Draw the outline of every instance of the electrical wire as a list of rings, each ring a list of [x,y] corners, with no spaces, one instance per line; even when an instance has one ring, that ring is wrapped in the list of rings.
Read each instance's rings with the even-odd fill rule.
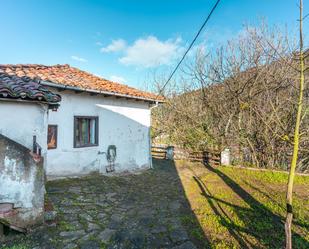
[[[208,22],[213,13],[217,7],[219,3],[222,0],[217,0],[215,4],[208,15],[206,19],[195,36],[190,45],[175,68],[172,72],[171,74],[163,86],[160,90],[158,96],[156,97],[159,97],[163,92],[165,88],[172,78],[181,64],[192,47],[203,29]]]

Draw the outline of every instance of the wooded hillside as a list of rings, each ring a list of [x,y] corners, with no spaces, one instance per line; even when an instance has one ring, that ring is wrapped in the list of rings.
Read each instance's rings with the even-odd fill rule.
[[[205,49],[199,49],[193,62],[187,64],[183,71],[181,78],[183,83],[178,83],[166,92],[167,102],[163,105],[153,110],[153,137],[156,141],[180,145],[186,148],[198,150],[209,148],[214,148],[218,149],[231,148],[233,157],[233,163],[258,167],[287,169],[290,162],[292,147],[294,123],[296,112],[297,91],[295,82],[299,80],[297,53],[297,44],[291,39],[289,35],[278,28],[270,28],[263,24],[258,28],[247,27],[238,37],[215,51],[205,52]],[[304,172],[309,170],[309,138],[308,134],[309,126],[308,108],[309,90],[306,85],[304,109],[301,127],[301,136],[300,157],[298,170]],[[308,67],[308,55],[306,65]]]

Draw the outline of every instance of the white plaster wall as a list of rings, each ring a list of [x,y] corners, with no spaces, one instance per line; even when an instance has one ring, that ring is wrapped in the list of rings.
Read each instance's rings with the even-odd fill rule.
[[[36,163],[33,159],[28,148],[25,147],[1,135],[0,138],[0,203],[13,203],[15,208],[19,208],[17,215],[10,218],[16,226],[24,227],[24,225],[34,224],[42,221],[44,202],[44,193],[45,189],[44,184],[44,171],[42,162]]]
[[[1,202],[5,202],[14,203],[14,207],[19,208],[17,207],[28,208],[33,208],[32,200],[35,198],[34,186],[33,184],[35,177],[35,168],[32,168],[29,173],[30,177],[26,179],[21,178],[20,175],[16,174],[16,168],[21,168],[23,166],[21,161],[17,162],[15,158],[10,158],[6,157],[5,160],[4,171],[1,172],[0,179],[0,189],[2,190],[0,196]]]
[[[5,202],[14,203],[14,207],[26,208],[30,209],[34,207],[33,200],[41,197],[34,195],[38,194],[35,188],[34,182],[36,181],[37,173],[37,167],[33,166],[28,168],[26,173],[24,162],[19,158],[16,159],[15,157],[11,158],[9,156],[5,156],[4,160],[3,171],[1,168],[0,183],[0,189],[1,191],[0,196],[1,202]],[[23,176],[27,173],[27,177]],[[44,192],[43,192],[41,196],[44,196]]]
[[[33,136],[36,135],[37,137],[37,141],[42,148],[42,156],[46,159],[47,143],[47,130],[48,116],[47,105],[43,105],[35,103],[22,102],[14,101],[0,101],[0,133],[9,138],[13,140],[31,150],[33,146]]]
[[[116,171],[128,170],[150,166],[150,111],[148,103],[142,101],[138,101],[122,99],[117,99],[113,97],[104,97],[101,95],[92,96],[88,93],[83,93],[77,94],[71,91],[60,92],[62,99],[60,106],[57,112],[49,112],[49,124],[58,125],[58,141],[57,148],[48,150],[47,157],[47,176],[56,176],[86,174],[95,171],[105,172],[105,168],[108,164],[105,154],[98,155],[99,151],[106,152],[109,145],[116,145],[117,150],[116,167]],[[94,147],[78,148],[74,148],[73,142],[74,130],[73,132],[74,120],[74,116],[99,116],[99,145]]]

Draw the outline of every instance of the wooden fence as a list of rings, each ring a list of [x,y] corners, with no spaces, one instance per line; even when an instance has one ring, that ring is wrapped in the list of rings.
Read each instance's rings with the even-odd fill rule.
[[[151,151],[152,157],[155,158],[162,159],[166,159],[167,151],[167,146],[163,146],[157,145],[158,146],[153,145]]]
[[[197,161],[205,163],[209,163],[211,165],[216,166],[220,165],[221,158],[221,154],[220,151],[207,150],[205,151],[189,151],[182,148],[181,147],[173,146],[174,150],[174,160],[182,160]],[[153,159],[154,158],[161,159],[167,159],[167,152],[170,146],[164,145],[153,145],[151,150]]]

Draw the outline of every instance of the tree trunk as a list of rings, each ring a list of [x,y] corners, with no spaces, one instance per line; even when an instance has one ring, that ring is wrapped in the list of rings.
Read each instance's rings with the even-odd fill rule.
[[[291,230],[293,215],[293,213],[287,213],[286,221],[285,226],[286,242],[286,249],[291,249],[292,247],[292,237]]]
[[[297,114],[295,126],[294,137],[293,153],[289,176],[287,188],[286,202],[286,206],[287,210],[285,227],[286,241],[286,249],[292,249],[292,230],[293,208],[292,203],[293,191],[293,187],[298,156],[299,144],[299,133],[301,120],[302,108],[303,99],[304,83],[304,60],[303,49],[302,26],[302,0],[300,0],[300,40],[300,74],[299,93],[297,109]]]

